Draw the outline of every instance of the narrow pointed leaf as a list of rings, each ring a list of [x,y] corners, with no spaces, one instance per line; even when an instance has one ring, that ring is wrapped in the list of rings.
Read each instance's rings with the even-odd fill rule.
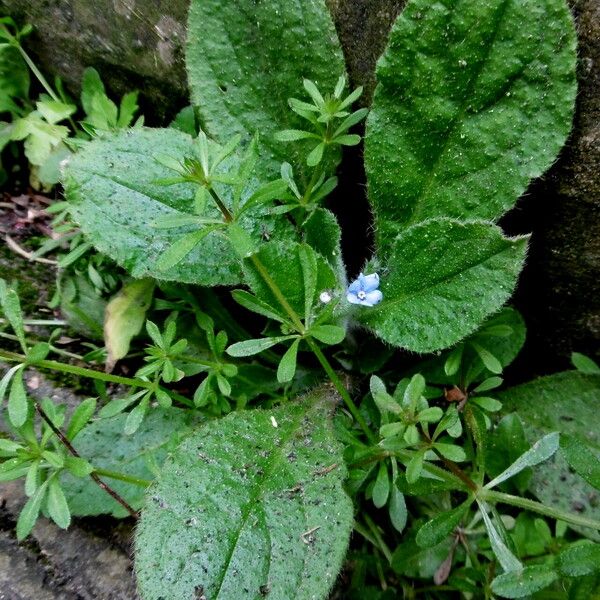
[[[295,339],[282,357],[277,370],[277,380],[281,383],[285,383],[291,381],[295,374],[298,348],[300,341],[299,339]]]
[[[60,527],[64,529],[68,528],[71,521],[71,517],[67,501],[59,482],[56,478],[52,478],[48,486],[47,503],[48,513],[54,522]]]
[[[291,339],[295,336],[289,335],[285,336],[281,336],[268,338],[253,339],[235,343],[228,347],[226,351],[230,356],[237,357],[243,357],[255,355],[283,341]]]
[[[501,535],[488,515],[486,504],[478,501],[479,506],[489,538],[492,549],[498,561],[504,570],[508,572],[515,571],[519,572],[524,568],[521,563],[508,548],[502,539]]]
[[[419,546],[424,548],[435,546],[451,534],[460,522],[471,504],[472,500],[470,498],[462,504],[449,511],[441,513],[423,525],[419,530],[416,537],[416,541]]]
[[[11,424],[15,427],[20,427],[26,422],[28,411],[28,402],[23,380],[23,366],[15,373],[12,379],[8,401],[8,414]]]
[[[232,298],[240,305],[249,310],[280,322],[282,322],[286,319],[280,314],[270,305],[249,293],[244,290],[232,290]]]
[[[507,469],[485,485],[488,490],[506,480],[521,472],[523,469],[534,466],[549,459],[557,450],[559,446],[559,432],[552,432],[535,443],[528,451],[523,454],[510,466]]]
[[[527,597],[536,592],[540,591],[549,586],[558,578],[558,573],[547,565],[535,565],[528,566],[518,571],[512,571],[499,575],[492,581],[491,588],[494,593],[503,598],[520,598]]]

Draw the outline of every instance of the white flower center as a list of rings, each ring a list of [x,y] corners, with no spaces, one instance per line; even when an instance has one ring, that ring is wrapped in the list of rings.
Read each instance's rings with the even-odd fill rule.
[[[361,290],[357,294],[358,299],[360,300],[364,300],[366,297],[366,292]]]

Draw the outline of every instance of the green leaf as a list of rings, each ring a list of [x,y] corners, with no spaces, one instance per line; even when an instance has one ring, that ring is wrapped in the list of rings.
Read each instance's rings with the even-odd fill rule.
[[[488,350],[479,344],[472,342],[471,344],[481,359],[486,368],[491,372],[495,374],[501,374],[503,369],[501,362]]]
[[[312,248],[306,244],[301,244],[298,248],[298,255],[300,262],[302,273],[302,277],[304,285],[304,317],[307,323],[311,321],[312,309],[317,283],[318,272],[317,255]]]
[[[288,160],[302,169],[303,156],[306,152],[306,142],[290,145],[277,142],[274,137],[275,132],[285,129],[303,129],[306,122],[293,112],[285,109],[288,99],[297,94],[304,77],[315,81],[320,89],[332,91],[344,69],[344,60],[331,17],[323,0],[300,0],[294,3],[283,0],[267,0],[257,4],[252,0],[224,3],[218,0],[192,0],[189,13],[187,43],[187,63],[192,101],[198,108],[207,133],[222,143],[241,133],[248,141],[258,132],[265,150],[257,166],[259,178],[270,178],[279,173],[280,163]],[[300,170],[300,180],[308,179],[308,172]]]
[[[244,290],[233,290],[231,293],[233,298],[237,303],[251,311],[277,321],[283,322],[284,318],[272,307]]]
[[[17,48],[8,44],[0,44],[0,111],[3,112],[15,111],[16,106],[13,99],[17,98],[26,99],[29,97],[29,89],[30,83],[29,70],[23,58]]]
[[[91,473],[94,469],[92,465],[88,461],[81,457],[67,455],[65,458],[64,465],[67,470],[72,474],[77,477],[85,477]]]
[[[388,243],[399,228],[434,217],[495,220],[513,206],[532,178],[541,175],[552,163],[570,131],[576,91],[576,37],[570,12],[564,0],[525,0],[509,4],[504,0],[455,0],[436,4],[425,0],[411,0],[394,25],[386,52],[378,63],[376,92],[367,122],[365,154],[370,200],[374,205],[380,242]]]
[[[172,408],[167,410],[155,409],[150,411],[134,435],[125,435],[124,430],[127,414],[120,414],[114,417],[95,421],[89,425],[78,435],[73,444],[77,451],[88,459],[95,467],[118,472],[125,475],[151,481],[155,475],[155,471],[164,461],[169,450],[175,447],[179,440],[188,433],[193,418],[187,410]],[[71,513],[75,516],[90,516],[107,514],[120,518],[130,516],[123,507],[110,497],[90,478],[76,477],[64,471],[61,475],[61,483],[67,498]],[[107,478],[106,482],[137,510],[142,506],[145,487]]]
[[[392,483],[388,508],[389,513],[392,524],[397,531],[401,533],[403,532],[406,526],[408,515],[404,495],[398,488],[395,483]]]
[[[0,305],[5,316],[9,322],[14,332],[18,339],[22,349],[26,354],[27,348],[23,323],[23,318],[18,293],[13,289],[8,287],[3,279],[0,279]]]
[[[558,578],[558,574],[549,565],[535,565],[526,567],[521,570],[505,573],[498,576],[492,581],[491,588],[494,593],[505,598],[521,598],[539,591],[549,586]]]
[[[417,451],[407,464],[405,476],[408,484],[414,484],[420,477],[423,469],[424,455],[424,451]]]
[[[304,274],[300,253],[304,252],[311,256],[316,262],[317,270],[315,289],[320,290],[332,289],[335,285],[335,277],[330,267],[321,256],[316,254],[310,247],[304,244],[283,244],[278,241],[264,244],[254,256],[260,261],[261,266],[257,266],[256,261],[252,257],[244,261],[244,271],[247,282],[257,297],[270,305],[279,309],[284,309],[280,298],[283,297],[289,306],[299,317],[304,314],[307,301],[304,283]],[[270,282],[265,281],[265,272]],[[275,292],[274,287],[280,292]]]
[[[29,407],[27,396],[24,385],[23,378],[23,365],[13,376],[9,393],[8,404],[8,416],[12,425],[17,428],[23,426],[26,421]]]
[[[434,446],[444,457],[452,461],[457,462],[462,462],[466,460],[466,455],[464,450],[459,446],[453,444],[443,443],[435,443]]]
[[[521,563],[512,553],[503,541],[502,536],[490,518],[487,511],[488,509],[486,505],[478,500],[477,502],[487,531],[492,549],[498,561],[504,570],[508,572],[521,572],[524,567]]]
[[[340,344],[346,337],[346,330],[342,327],[335,325],[318,325],[310,329],[310,335],[323,343],[330,345]]]
[[[65,190],[73,218],[98,250],[108,255],[138,279],[149,277],[207,285],[232,285],[242,281],[241,266],[227,239],[217,231],[208,232],[202,243],[174,251],[172,246],[188,234],[196,233],[197,225],[177,229],[160,229],[152,226],[163,217],[193,215],[197,185],[185,182],[167,186],[159,185],[157,181],[172,177],[172,171],[154,158],[158,150],[180,161],[193,154],[192,138],[176,129],[139,129],[107,135],[88,144],[71,159],[64,175]],[[238,222],[256,242],[260,241],[265,231],[282,241],[293,236],[290,223],[248,210]],[[208,202],[203,217],[221,220],[222,215],[213,202]],[[215,183],[218,192],[227,200],[228,189]]]
[[[281,383],[285,383],[290,381],[293,379],[296,372],[296,366],[298,347],[301,339],[296,338],[284,354],[278,366],[277,373],[277,380]]]
[[[76,106],[71,104],[67,104],[63,102],[49,99],[44,99],[46,100],[36,102],[36,108],[41,115],[48,123],[53,124],[66,119],[76,111]]]
[[[105,88],[103,83],[97,70],[92,67],[89,67],[84,70],[82,78],[81,103],[87,115],[91,114],[93,110],[92,103],[93,97],[98,94],[101,95],[105,95]]]
[[[324,152],[325,148],[325,143],[321,142],[321,143],[317,144],[313,149],[308,155],[306,160],[306,164],[310,167],[314,167],[320,163],[323,157]]]
[[[21,541],[29,535],[38,518],[42,502],[46,494],[47,488],[47,481],[39,487],[37,489],[33,496],[27,501],[20,513],[17,521],[16,528],[17,539]]]
[[[568,577],[579,577],[591,574],[600,571],[600,545],[587,541],[583,541],[570,545],[562,549],[557,558],[557,569],[564,575]]]
[[[81,431],[83,429],[94,414],[96,407],[96,400],[93,398],[87,398],[81,402],[73,412],[65,435],[69,441],[72,441]]]
[[[138,98],[138,92],[136,91],[125,93],[121,100],[119,108],[119,115],[116,126],[120,128],[125,128],[130,126],[139,107],[137,102]]]
[[[157,260],[156,267],[159,272],[169,271],[176,267],[197,248],[202,240],[215,231],[215,226],[210,225],[200,229],[183,235],[174,241]]]
[[[382,302],[373,308],[367,309],[360,307],[357,317],[386,342],[418,352],[431,352],[454,344],[476,329],[487,316],[498,309],[508,298],[514,287],[525,256],[526,238],[504,238],[499,228],[487,223],[461,223],[448,219],[430,220],[410,228],[397,238],[388,263],[389,272],[381,278]]]
[[[559,431],[564,435],[575,436],[592,448],[596,456],[600,456],[600,429],[589,425],[598,421],[597,408],[600,404],[600,376],[583,374],[576,371],[568,371],[537,379],[501,392],[497,397],[503,404],[503,413],[517,412],[523,424],[529,444],[551,431]],[[528,489],[543,503],[571,513],[574,507],[591,519],[600,519],[600,507],[595,500],[598,491],[571,469],[563,454],[563,450],[559,448],[552,460],[542,463],[534,469]],[[600,542],[600,535],[591,529],[573,528]]]
[[[373,375],[370,379],[370,391],[374,401],[381,414],[388,412],[398,415],[401,415],[403,411],[400,405],[393,399],[391,395],[387,393],[384,382],[377,376]]]
[[[317,208],[306,221],[303,226],[305,241],[311,247],[322,256],[323,256],[335,272],[340,285],[345,284],[346,278],[345,266],[342,259],[341,246],[341,230],[335,215],[328,210],[323,208]],[[320,289],[316,289],[319,293],[326,290]]]
[[[451,534],[458,525],[467,511],[473,499],[469,499],[457,507],[449,511],[441,513],[423,525],[419,530],[416,537],[417,544],[421,547],[432,547],[438,544]]]
[[[580,353],[574,352],[571,355],[571,360],[576,369],[581,372],[587,374],[600,374],[600,366],[594,361],[590,358]]]
[[[539,440],[528,450],[524,453],[511,465],[483,487],[490,489],[519,473],[526,468],[535,466],[549,459],[557,450],[559,446],[559,432],[553,432],[548,434]]]
[[[277,409],[234,412],[199,429],[174,452],[163,467],[160,478],[150,491],[136,531],[136,571],[141,595],[146,600],[156,600],[161,597],[190,598],[200,589],[207,598],[256,599],[265,588],[273,598],[326,598],[344,559],[353,521],[353,505],[341,486],[346,476],[341,446],[335,439],[328,414],[332,409],[331,399],[317,392],[302,402],[289,403]],[[176,564],[178,576],[171,577]]]
[[[255,355],[277,344],[296,337],[292,335],[288,335],[284,336],[279,336],[268,338],[253,339],[235,343],[228,347],[226,351],[230,356],[237,357],[243,357]]]
[[[106,368],[110,372],[118,360],[125,357],[129,351],[130,344],[133,337],[141,332],[145,319],[146,313],[151,304],[155,283],[152,279],[130,281],[111,299],[105,310],[104,331],[104,339],[107,352],[107,361]]]
[[[146,394],[142,399],[127,415],[124,427],[124,433],[128,435],[134,434],[139,428],[148,410],[150,395]]]
[[[11,135],[11,139],[16,140],[25,140],[24,144],[25,154],[31,164],[38,166],[42,166],[50,156],[52,152],[69,134],[69,129],[65,126],[52,124],[42,119],[36,111],[34,111],[25,117],[14,122],[14,126]]]
[[[526,438],[522,422],[517,413],[511,413],[503,417],[496,425],[490,436],[485,458],[486,472],[493,477],[497,476],[517,460],[519,456],[526,452],[530,446]],[[526,468],[511,479],[511,484],[515,485],[521,495],[527,490],[532,474],[531,469]]]
[[[598,449],[586,443],[579,438],[561,433],[560,440],[560,447],[563,455],[571,467],[571,468],[591,485],[600,491],[600,453]]]
[[[11,381],[14,376],[18,370],[22,368],[22,365],[18,364],[8,369],[0,381],[0,404],[3,402],[6,392]]]
[[[71,517],[68,504],[65,496],[60,484],[59,480],[54,477],[49,480],[47,499],[47,505],[48,513],[54,522],[60,527],[64,529],[68,528],[71,521]]]
[[[372,491],[372,496],[373,502],[376,508],[380,508],[386,505],[390,492],[390,485],[389,474],[385,462],[381,462],[378,471]]]

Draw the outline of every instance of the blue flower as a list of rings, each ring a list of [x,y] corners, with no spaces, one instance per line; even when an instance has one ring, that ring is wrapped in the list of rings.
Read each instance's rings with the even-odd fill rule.
[[[360,273],[358,278],[349,285],[347,292],[347,301],[353,304],[358,304],[363,306],[372,307],[377,304],[382,300],[383,296],[382,292],[378,289],[379,285],[379,275],[376,273],[369,275],[364,275]]]

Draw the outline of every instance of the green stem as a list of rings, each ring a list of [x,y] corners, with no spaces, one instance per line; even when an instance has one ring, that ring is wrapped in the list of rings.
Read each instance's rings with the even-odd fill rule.
[[[255,267],[265,282],[269,287],[280,304],[282,306],[301,335],[305,334],[305,328],[297,314],[288,302],[287,300],[260,260],[255,254],[249,257]]]
[[[121,473],[109,470],[100,468],[94,468],[94,471],[97,475],[106,477],[112,479],[129,483],[141,487],[148,487],[152,482],[152,481],[139,478],[128,475]]]
[[[56,94],[43,75],[39,70],[35,64],[31,59],[27,53],[22,47],[19,42],[15,42],[14,44],[21,54],[30,69],[43,87],[53,100],[57,102],[61,102],[59,98]]]
[[[70,358],[73,358],[79,360],[83,360],[83,357],[74,353],[69,352],[55,347],[49,344],[50,351],[56,354]],[[18,337],[14,335],[0,332],[0,337],[3,338],[8,339],[12,341],[19,341]],[[27,342],[32,343],[27,337],[26,339]]]
[[[364,432],[371,444],[377,444],[377,439],[367,424],[342,382],[317,344],[312,338],[305,338],[305,340],[317,358],[333,384],[353,416]]]
[[[393,563],[392,562],[392,555],[390,550],[384,541],[379,530],[377,526],[371,518],[366,512],[364,515],[365,521],[371,532],[373,536],[377,541],[379,550],[383,553],[389,564]]]
[[[207,187],[208,190],[211,196],[217,205],[219,209],[223,215],[225,221],[229,223],[233,221],[233,217],[229,210],[216,192],[212,187]]]
[[[103,372],[51,360],[41,360],[36,362],[34,366],[39,368],[52,370],[111,383],[126,385],[132,387],[139,387],[147,389],[154,389],[154,383],[135,378],[130,378],[108,374]],[[27,363],[27,359],[24,355],[0,349],[0,359],[23,363]]]
[[[479,498],[488,501],[504,503],[526,509],[555,519],[564,521],[571,524],[594,529],[600,531],[600,521],[569,513],[556,508],[547,506],[536,501],[492,490],[481,489],[478,493]]]

